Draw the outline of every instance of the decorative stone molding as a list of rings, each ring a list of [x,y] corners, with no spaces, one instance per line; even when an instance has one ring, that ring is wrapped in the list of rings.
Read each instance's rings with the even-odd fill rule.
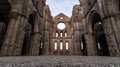
[[[11,12],[10,13],[10,17],[13,18],[17,18],[19,14],[18,12],[13,11]]]

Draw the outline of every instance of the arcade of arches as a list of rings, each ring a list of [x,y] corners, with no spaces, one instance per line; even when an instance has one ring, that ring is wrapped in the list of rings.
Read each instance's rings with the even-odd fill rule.
[[[102,0],[80,0],[80,4],[78,4],[74,5],[72,12],[72,16],[70,17],[66,16],[65,14],[61,13],[55,16],[56,17],[51,16],[51,12],[48,5],[45,2],[45,0],[17,0],[19,1],[13,0],[3,0],[5,1],[0,1],[0,56],[30,56],[35,55],[33,56],[44,55],[69,55],[90,56],[120,56],[120,0],[108,0],[110,1]]]

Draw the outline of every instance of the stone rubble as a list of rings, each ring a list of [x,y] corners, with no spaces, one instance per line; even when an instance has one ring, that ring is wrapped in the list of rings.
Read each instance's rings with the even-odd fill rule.
[[[120,67],[120,57],[103,57],[97,56],[99,57],[95,56],[88,56],[90,57],[86,56],[21,56],[23,57],[19,56],[17,57],[0,57],[0,67]]]

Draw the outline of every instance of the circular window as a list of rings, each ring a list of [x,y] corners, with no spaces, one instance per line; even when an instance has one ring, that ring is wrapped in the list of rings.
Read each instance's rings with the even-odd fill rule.
[[[61,30],[65,29],[65,24],[63,23],[58,23],[57,28]]]

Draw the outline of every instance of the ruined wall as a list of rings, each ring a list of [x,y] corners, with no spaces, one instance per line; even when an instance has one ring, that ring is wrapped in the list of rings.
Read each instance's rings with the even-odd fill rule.
[[[119,44],[120,40],[119,42],[120,38],[119,40],[120,36],[119,38],[120,33],[118,32],[120,32],[119,29],[119,24],[116,23],[120,20],[118,17],[119,17],[119,0],[115,1],[111,0],[112,1],[103,0],[105,1],[101,0],[82,0],[80,1],[82,8],[83,6],[83,22],[85,25],[84,24],[85,37],[87,45],[88,51],[87,49],[88,55],[99,55],[99,52],[103,53],[97,49],[95,49],[99,46],[96,46],[97,40],[96,42],[96,38],[95,40],[97,34],[95,32],[93,28],[96,24],[98,21],[101,25],[102,24],[104,34],[105,34],[106,41],[108,46],[108,50],[107,54],[109,51],[111,57],[112,56],[120,56]],[[94,20],[95,18],[96,16],[96,20]],[[100,41],[102,41],[101,39]]]
[[[2,8],[0,8],[2,10],[5,10],[5,11],[9,10],[9,12],[4,12],[9,15],[9,16],[10,17],[5,19],[10,21],[6,22],[8,23],[7,29],[5,35],[4,39],[3,37],[3,42],[1,48],[1,52],[0,54],[3,56],[21,55],[39,55],[39,42],[41,37],[39,36],[41,35],[40,32],[41,31],[39,27],[41,24],[42,23],[41,18],[43,18],[43,9],[45,5],[45,0],[38,0],[34,1],[30,0],[29,1],[23,0],[19,1],[11,0],[13,1],[9,0],[11,1],[3,1],[1,2]],[[8,8],[4,9],[6,8],[3,9],[3,7],[6,7]],[[3,5],[2,4],[4,3],[7,3]],[[1,12],[2,14],[2,11]]]
[[[51,39],[50,47],[51,49],[51,54],[58,55],[69,55],[73,54],[73,47],[74,49],[73,45],[75,44],[72,44],[71,31],[72,26],[71,28],[70,18],[65,15],[62,13],[59,14],[53,18],[52,26],[52,30],[51,34],[52,32]],[[60,23],[65,24],[62,26],[65,26],[64,29],[59,29],[58,26]]]

